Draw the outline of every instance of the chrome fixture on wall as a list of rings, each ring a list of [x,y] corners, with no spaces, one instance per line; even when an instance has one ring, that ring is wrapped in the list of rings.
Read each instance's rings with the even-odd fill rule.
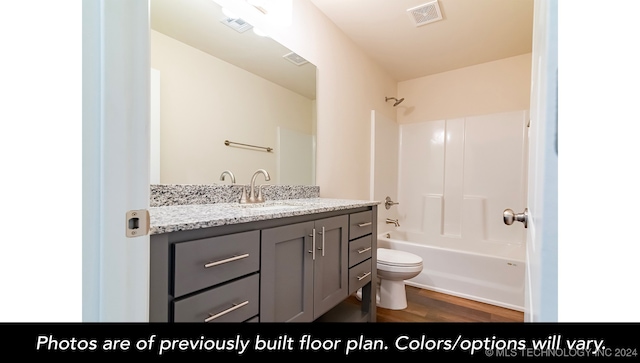
[[[396,99],[398,98],[392,97],[385,97],[385,102],[388,102],[389,100],[393,100],[397,101],[393,104],[394,107],[400,104],[404,99],[405,98]]]
[[[400,203],[398,202],[393,202],[389,196],[388,195],[385,199],[385,207],[387,210],[391,208],[392,205],[396,205]]]
[[[239,145],[252,148],[263,149],[267,151],[268,152],[272,152],[273,150],[273,148],[253,145],[235,142],[232,142],[228,140],[225,140],[224,143],[227,146],[235,145]]]
[[[400,225],[398,219],[393,219],[387,218],[385,222],[387,223],[385,224],[393,224],[397,227],[401,226]]]

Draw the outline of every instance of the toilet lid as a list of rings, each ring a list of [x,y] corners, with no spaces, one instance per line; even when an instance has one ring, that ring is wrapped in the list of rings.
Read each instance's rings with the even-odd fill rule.
[[[397,250],[393,250],[385,248],[377,248],[377,263],[382,264],[397,266],[409,266],[418,265],[422,263],[422,258],[414,254],[408,252]]]

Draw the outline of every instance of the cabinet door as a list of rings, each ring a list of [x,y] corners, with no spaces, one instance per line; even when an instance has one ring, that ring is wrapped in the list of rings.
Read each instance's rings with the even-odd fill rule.
[[[313,221],[262,230],[261,248],[260,318],[260,322],[309,322],[313,320],[313,277],[312,240],[311,236],[314,226]]]
[[[316,241],[316,251],[314,263],[314,320],[348,297],[348,232],[349,220],[347,215],[344,215],[315,221]]]

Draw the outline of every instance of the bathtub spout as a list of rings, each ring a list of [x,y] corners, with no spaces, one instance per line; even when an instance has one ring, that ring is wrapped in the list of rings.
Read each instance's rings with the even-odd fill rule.
[[[401,226],[400,225],[398,219],[393,219],[387,218],[386,220],[386,224],[393,224],[397,227]]]

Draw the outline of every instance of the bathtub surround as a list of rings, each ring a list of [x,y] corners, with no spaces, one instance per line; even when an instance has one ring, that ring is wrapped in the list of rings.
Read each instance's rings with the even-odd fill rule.
[[[397,194],[399,204],[390,210],[380,209],[378,219],[399,218],[399,226],[380,224],[379,246],[415,253],[424,259],[423,273],[405,282],[410,285],[519,310],[524,308],[525,230],[521,228],[511,228],[503,223],[502,216],[504,209],[524,210],[527,190],[528,111],[524,110],[395,125],[399,134],[398,139],[374,137],[375,148],[387,149],[395,142],[398,149],[397,160],[377,156],[372,163],[373,170],[384,170],[386,174],[397,172],[397,190],[393,190],[394,183],[375,173],[373,187],[375,196]],[[375,129],[385,130],[392,126],[379,117],[374,124]]]
[[[222,185],[209,184],[205,185],[187,184],[152,184],[150,187],[150,207],[157,207],[179,205],[196,205],[222,203],[237,203],[240,198],[243,185],[232,185],[228,184]],[[319,186],[295,185],[274,185],[268,184],[261,186],[264,198],[268,201],[308,198],[319,198]],[[249,192],[249,185],[244,185],[247,196]]]
[[[503,223],[502,216],[504,209],[524,210],[526,201],[527,179],[527,110],[486,115],[400,125],[399,187],[398,208],[404,230],[420,236],[421,241],[465,240],[483,244],[494,243],[506,245],[525,245],[525,231],[521,228],[511,228]]]

